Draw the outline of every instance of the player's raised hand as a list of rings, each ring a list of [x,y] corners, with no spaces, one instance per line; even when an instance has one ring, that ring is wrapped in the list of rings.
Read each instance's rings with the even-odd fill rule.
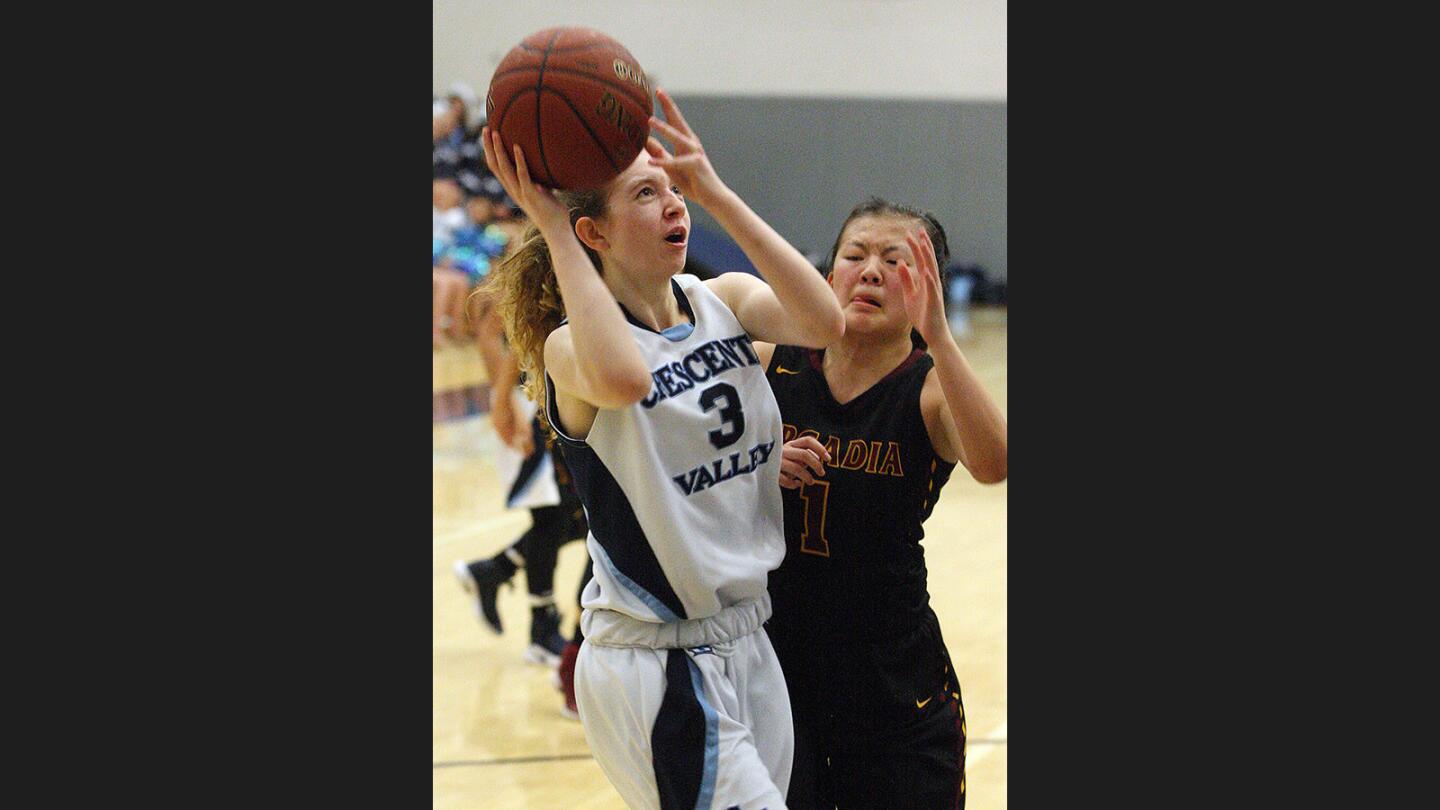
[[[824,463],[831,460],[830,452],[813,436],[801,436],[783,445],[782,450],[780,485],[784,488],[792,489],[815,483],[815,477],[824,475]]]
[[[672,143],[674,150],[673,154],[665,149],[662,143],[654,136],[649,137],[645,147],[650,156],[650,163],[663,169],[684,195],[703,205],[724,187],[708,158],[698,137],[686,122],[677,105],[663,89],[656,89],[656,95],[669,122],[653,116],[649,120],[652,128]]]
[[[570,229],[568,208],[556,198],[553,191],[531,180],[523,152],[518,144],[513,147],[514,160],[507,156],[499,133],[487,126],[482,131],[482,141],[487,167],[500,181],[506,193],[542,231],[549,239],[554,228]]]
[[[945,314],[942,287],[937,260],[932,241],[922,225],[916,233],[906,233],[907,244],[916,260],[916,267],[902,259],[897,266],[903,302],[910,321],[928,343],[932,344],[949,333]]]

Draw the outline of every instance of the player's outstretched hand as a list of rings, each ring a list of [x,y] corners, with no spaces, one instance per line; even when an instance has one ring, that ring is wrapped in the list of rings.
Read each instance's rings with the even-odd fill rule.
[[[698,137],[685,120],[678,107],[665,90],[657,89],[655,93],[669,122],[651,116],[650,123],[652,129],[658,132],[674,145],[674,154],[668,152],[656,137],[649,137],[645,147],[650,156],[650,163],[663,169],[684,196],[704,205],[725,188],[711,164]]]
[[[553,191],[531,180],[523,152],[518,144],[513,148],[514,160],[507,156],[499,133],[486,126],[482,131],[482,141],[487,167],[500,181],[505,191],[549,239],[555,229],[569,230],[569,210],[555,196]]]
[[[815,477],[824,475],[824,463],[831,461],[830,452],[813,436],[801,436],[783,445],[781,462],[780,485],[784,488],[792,489],[815,483]]]
[[[926,342],[932,345],[950,333],[945,313],[940,270],[932,241],[924,227],[920,227],[917,233],[907,233],[906,240],[916,261],[915,267],[902,259],[898,265],[901,293],[907,316]]]

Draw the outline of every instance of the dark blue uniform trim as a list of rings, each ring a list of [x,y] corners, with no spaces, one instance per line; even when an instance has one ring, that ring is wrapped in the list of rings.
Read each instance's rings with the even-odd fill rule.
[[[627,496],[594,449],[584,442],[567,436],[558,421],[558,413],[553,386],[546,374],[547,412],[556,431],[563,455],[587,515],[590,532],[608,556],[612,573],[639,598],[650,606],[664,622],[689,619],[681,600],[668,580],[658,560]]]
[[[539,421],[531,419],[533,450],[523,461],[506,499],[507,505],[514,503],[531,487],[550,451],[546,447],[546,438],[541,428]]]
[[[709,730],[710,722],[695,685],[697,678],[691,675],[692,664],[684,650],[671,649],[667,652],[665,693],[651,733],[651,748],[654,771],[662,810],[692,810],[700,806],[711,746]],[[712,771],[709,781],[707,801],[713,797],[714,776]]]

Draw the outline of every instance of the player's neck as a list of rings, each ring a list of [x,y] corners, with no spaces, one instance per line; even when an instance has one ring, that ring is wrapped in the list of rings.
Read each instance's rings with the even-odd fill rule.
[[[887,374],[907,358],[914,349],[908,332],[891,339],[878,339],[874,336],[847,332],[841,339],[826,349],[824,364],[827,373],[852,374],[878,373],[882,376]]]
[[[605,282],[618,302],[636,319],[656,331],[662,331],[688,320],[676,301],[669,276],[659,283],[649,280],[638,280],[620,273],[606,273]]]

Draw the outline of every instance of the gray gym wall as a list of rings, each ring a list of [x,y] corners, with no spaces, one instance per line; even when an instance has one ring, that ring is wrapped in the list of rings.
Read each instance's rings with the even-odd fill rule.
[[[1003,102],[676,96],[687,121],[700,134],[718,174],[755,210],[801,251],[827,255],[849,210],[871,194],[933,212],[946,229],[953,262],[979,265],[993,277],[1006,277],[1006,106]],[[702,209],[692,212],[692,219],[710,228],[719,228]]]
[[[522,3],[433,0],[432,93],[443,96],[453,82],[464,82],[482,98],[494,68],[509,48],[534,31],[558,25],[581,25],[600,29],[626,45],[656,85],[667,88],[702,139],[720,176],[780,233],[803,251],[826,254],[847,211],[871,193],[933,211],[947,230],[954,262],[978,264],[994,277],[1006,278],[1007,10],[1005,0],[697,0],[528,0]],[[712,229],[716,223],[696,206],[693,219]]]

